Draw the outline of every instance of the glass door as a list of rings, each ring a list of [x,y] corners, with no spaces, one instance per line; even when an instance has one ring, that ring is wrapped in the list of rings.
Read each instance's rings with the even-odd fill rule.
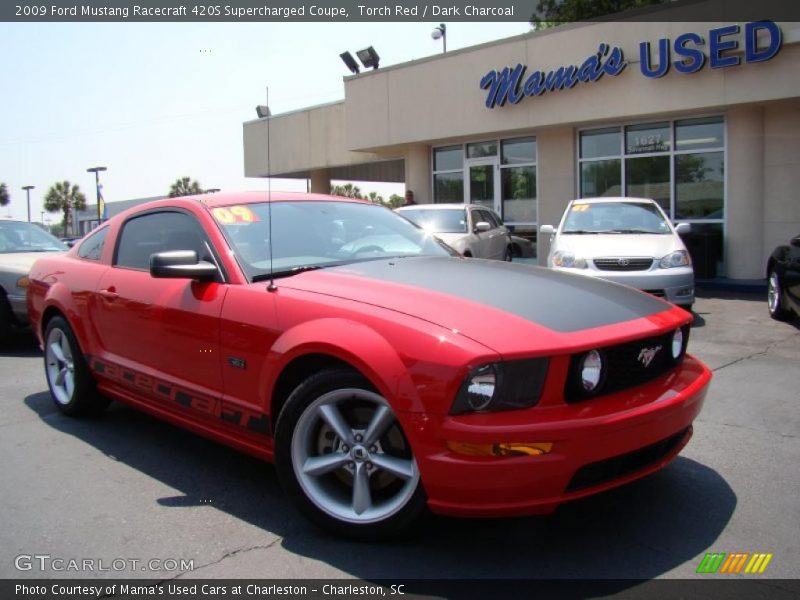
[[[499,182],[497,181],[499,169],[499,162],[496,156],[492,158],[469,159],[465,161],[467,180],[464,187],[465,203],[470,203],[482,205],[495,211],[499,214],[501,209],[500,205]]]

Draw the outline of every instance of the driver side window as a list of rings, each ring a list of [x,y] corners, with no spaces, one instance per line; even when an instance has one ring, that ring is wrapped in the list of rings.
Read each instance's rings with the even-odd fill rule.
[[[130,219],[124,224],[119,239],[114,266],[142,270],[149,270],[150,256],[155,253],[177,250],[194,250],[201,261],[211,259],[206,237],[199,225],[193,217],[183,212],[164,212],[150,213]]]

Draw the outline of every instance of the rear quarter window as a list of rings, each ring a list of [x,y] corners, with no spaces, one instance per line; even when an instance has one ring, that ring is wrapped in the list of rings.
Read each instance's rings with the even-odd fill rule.
[[[80,244],[78,251],[78,256],[83,259],[99,261],[102,255],[102,252],[109,229],[107,226],[92,233]]]

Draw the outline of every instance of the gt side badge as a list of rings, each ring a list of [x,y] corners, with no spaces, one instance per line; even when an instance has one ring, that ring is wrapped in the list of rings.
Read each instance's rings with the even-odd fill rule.
[[[246,369],[246,362],[244,359],[236,357],[228,357],[228,361],[231,367],[242,369]]]

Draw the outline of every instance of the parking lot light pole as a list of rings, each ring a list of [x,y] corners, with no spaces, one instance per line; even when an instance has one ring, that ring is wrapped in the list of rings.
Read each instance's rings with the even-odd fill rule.
[[[96,186],[96,194],[97,210],[98,222],[102,224],[103,218],[104,207],[105,206],[101,207],[101,197],[99,179],[99,172],[107,170],[107,167],[101,166],[89,168],[88,167],[87,172],[92,172],[95,174]]]
[[[30,199],[30,190],[35,189],[35,186],[31,185],[26,185],[28,186],[23,186],[22,189],[26,191],[27,199],[27,218],[28,222],[31,222]]]

